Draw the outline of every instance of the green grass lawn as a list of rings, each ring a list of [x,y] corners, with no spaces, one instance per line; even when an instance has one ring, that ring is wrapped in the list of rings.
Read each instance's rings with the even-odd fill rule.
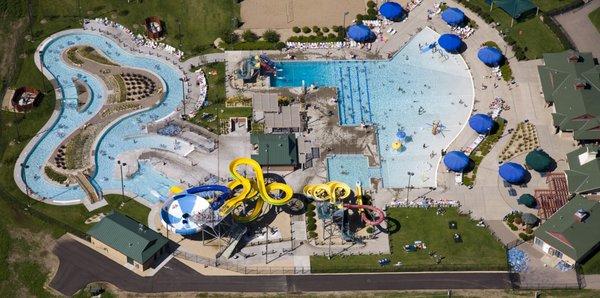
[[[235,23],[234,19],[239,19],[239,6],[235,0],[178,0],[168,1],[160,0],[128,1],[120,0],[98,0],[76,1],[38,0],[36,13],[38,21],[44,18],[49,19],[49,24],[53,22],[66,22],[74,26],[74,22],[81,18],[107,17],[125,25],[136,33],[144,33],[143,24],[146,17],[157,16],[165,23],[166,35],[165,42],[184,50],[187,54],[191,54],[205,51],[212,47],[212,43],[224,29],[232,29]],[[81,4],[81,10],[77,9],[77,3]],[[178,47],[181,39],[182,46]]]
[[[548,11],[556,9],[561,8],[570,4],[576,1],[572,0],[532,0],[533,3],[540,8],[540,10],[544,11]]]
[[[398,231],[390,235],[391,255],[370,255],[341,257],[337,255],[330,260],[324,256],[311,256],[311,272],[343,272],[366,271],[417,271],[440,270],[506,270],[506,257],[504,248],[490,233],[487,229],[478,227],[474,221],[470,219],[468,215],[459,215],[455,208],[448,208],[445,215],[436,215],[436,209],[404,208],[390,208],[387,212],[388,217],[398,220],[400,227]],[[408,253],[403,250],[404,245],[412,243],[416,240],[422,240],[427,246],[426,250]],[[439,265],[429,256],[429,252],[434,252],[445,257]],[[384,267],[379,266],[377,260],[385,257],[389,258],[392,264]],[[456,232],[460,233],[463,239],[463,243],[455,243],[452,236]],[[450,230],[447,223],[452,220],[457,221],[458,230]],[[404,267],[396,267],[392,265],[399,261],[403,263]]]
[[[598,250],[590,258],[583,262],[582,267],[584,274],[600,274],[600,250]]]
[[[598,8],[596,9],[588,15],[588,17],[598,31],[599,34],[600,32],[600,8]]]
[[[559,52],[564,50],[565,48],[553,31],[538,18],[534,16],[520,21],[515,20],[513,26],[511,27],[512,18],[508,14],[498,7],[494,7],[491,13],[491,17],[500,24],[497,28],[500,31],[507,34],[514,39],[519,46],[524,49],[527,59],[536,59],[541,58],[543,53]],[[489,5],[483,0],[471,0],[470,3],[479,7],[484,11],[489,12]],[[547,6],[552,8],[557,3]]]
[[[246,107],[241,107],[231,108],[225,107],[226,92],[225,87],[225,64],[222,62],[216,62],[201,67],[206,76],[208,88],[206,98],[209,104],[209,105],[200,109],[196,115],[190,121],[206,128],[216,133],[219,133],[219,124],[231,117],[250,117],[252,114],[252,108]],[[216,119],[212,121],[201,118],[204,113],[215,115]]]

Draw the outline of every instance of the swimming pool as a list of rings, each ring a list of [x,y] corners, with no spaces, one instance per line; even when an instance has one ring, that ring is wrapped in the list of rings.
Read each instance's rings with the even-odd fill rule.
[[[473,82],[468,67],[460,55],[429,51],[421,52],[420,47],[437,41],[439,34],[429,28],[425,28],[407,43],[404,48],[389,61],[281,61],[277,62],[278,74],[270,80],[273,87],[295,87],[312,85],[338,88],[338,111],[341,125],[356,126],[363,124],[376,126],[380,166],[379,171],[369,170],[370,178],[382,178],[383,186],[389,188],[406,187],[409,177],[408,172],[414,173],[410,184],[416,187],[436,187],[436,172],[441,150],[446,148],[464,127],[472,108],[474,96]],[[358,161],[356,156],[338,155],[328,159],[328,171],[330,179],[343,179],[365,180],[365,161]],[[395,151],[390,147],[399,128],[408,134],[410,142],[405,142],[405,149],[399,152]],[[439,121],[444,126],[440,134],[432,135],[433,121]],[[348,166],[340,167],[345,162]]]
[[[92,46],[120,65],[147,70],[157,75],[162,80],[164,96],[159,104],[149,109],[132,113],[113,123],[104,130],[98,139],[94,149],[95,171],[91,178],[92,184],[104,191],[120,190],[121,186],[117,162],[119,155],[127,151],[147,149],[166,150],[180,154],[188,148],[172,137],[147,133],[146,126],[150,123],[166,116],[176,109],[182,100],[183,89],[179,80],[181,72],[173,66],[160,60],[140,55],[132,55],[104,36],[81,30],[71,30],[51,37],[43,46],[39,52],[45,70],[53,76],[60,90],[61,109],[58,117],[27,154],[23,162],[26,166],[21,168],[21,176],[27,183],[31,191],[56,203],[74,203],[85,197],[85,192],[77,185],[67,187],[48,180],[43,173],[45,164],[59,144],[73,132],[78,129],[100,111],[107,98],[103,84],[100,79],[80,69],[71,67],[62,60],[61,53],[71,46],[82,45]],[[124,182],[126,192],[133,193],[152,203],[158,201],[156,194],[166,195],[170,186],[177,183],[155,170],[147,163],[140,162],[138,171]],[[77,111],[77,91],[71,78],[77,78],[89,86],[91,103],[82,111]]]

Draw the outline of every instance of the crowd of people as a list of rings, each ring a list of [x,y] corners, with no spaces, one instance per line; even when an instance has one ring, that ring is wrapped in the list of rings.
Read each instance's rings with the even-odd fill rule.
[[[460,207],[460,202],[456,200],[448,200],[444,199],[438,200],[432,198],[422,197],[412,201],[405,199],[400,199],[398,198],[385,205],[384,210],[390,207],[397,207],[418,208],[443,207]]]
[[[107,18],[97,18],[93,19],[85,19],[83,28],[86,30],[90,30],[94,31],[104,28],[108,34],[115,30],[119,33],[123,33],[135,44],[140,47],[145,47],[163,52],[167,55],[165,56],[179,59],[183,56],[183,52],[169,45],[148,39],[140,34],[135,35],[131,30],[124,26]],[[123,43],[122,36],[122,34],[113,36]]]

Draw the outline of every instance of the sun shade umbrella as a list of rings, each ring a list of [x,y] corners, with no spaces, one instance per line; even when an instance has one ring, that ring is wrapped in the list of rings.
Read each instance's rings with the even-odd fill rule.
[[[513,162],[509,162],[501,165],[499,169],[499,175],[507,182],[513,184],[518,184],[523,183],[527,175],[527,170],[521,165]]]
[[[526,225],[536,226],[539,221],[539,218],[533,214],[529,213],[526,213],[522,214],[521,218]]]
[[[461,172],[465,170],[468,166],[470,162],[469,158],[464,152],[460,151],[449,151],[444,157],[444,163],[449,170],[456,172]]]
[[[479,49],[478,53],[478,57],[480,61],[489,66],[497,66],[502,62],[503,58],[503,54],[498,49],[493,47],[486,46]]]
[[[407,135],[406,134],[403,130],[398,130],[396,134],[396,137],[401,140],[405,139]]]
[[[438,40],[438,44],[446,51],[451,53],[455,53],[459,51],[462,46],[462,41],[460,37],[454,34],[442,34]]]
[[[386,19],[394,21],[398,21],[402,19],[404,12],[404,11],[401,5],[395,2],[386,2],[381,5],[379,9],[380,14],[386,18]]]
[[[537,204],[535,199],[533,195],[529,194],[522,194],[517,201],[519,204],[524,205],[530,208],[534,208]]]
[[[531,168],[538,172],[545,172],[549,171],[552,167],[554,160],[547,153],[542,150],[534,150],[527,154],[526,159],[526,165]]]
[[[488,115],[484,114],[474,114],[469,120],[469,126],[478,133],[481,134],[486,134],[490,133],[493,128],[494,124],[494,120]]]
[[[461,25],[465,20],[465,16],[462,10],[459,9],[454,7],[449,7],[443,12],[441,16],[442,18],[448,25],[455,26]]]
[[[373,32],[366,26],[362,24],[357,24],[349,27],[347,32],[347,36],[351,39],[357,42],[366,42],[372,40],[374,36]]]

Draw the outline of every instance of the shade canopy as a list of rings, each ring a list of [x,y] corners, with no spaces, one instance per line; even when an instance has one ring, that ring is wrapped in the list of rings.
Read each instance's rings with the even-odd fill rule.
[[[501,165],[499,169],[499,175],[507,182],[513,184],[520,184],[524,182],[527,176],[527,170],[521,165],[513,162],[509,162]]]
[[[438,40],[438,44],[445,50],[452,53],[458,52],[461,48],[463,43],[461,38],[458,36],[454,34],[442,34]]]
[[[533,214],[529,213],[526,213],[522,214],[521,218],[526,225],[530,225],[533,226],[537,225],[538,222],[539,224],[539,218]]]
[[[384,16],[387,20],[397,21],[401,20],[404,14],[404,10],[401,5],[395,2],[386,2],[381,5],[379,9],[380,14]]]
[[[366,42],[372,40],[374,36],[373,32],[365,25],[361,24],[357,24],[349,27],[347,32],[347,36],[353,40],[359,42]]]
[[[535,10],[537,8],[535,4],[529,0],[484,0],[488,4],[493,4],[494,7],[499,7],[512,17],[512,18],[517,19],[531,11]]]
[[[460,151],[449,151],[444,157],[444,163],[449,170],[456,172],[461,172],[465,170],[468,166],[470,162],[469,158],[464,152]]]
[[[546,172],[551,170],[555,162],[545,151],[541,150],[534,150],[527,154],[526,159],[526,165],[531,168],[538,172]]]
[[[494,125],[494,121],[489,115],[485,114],[474,114],[469,120],[469,126],[478,133],[481,134],[489,134],[492,130]]]
[[[492,47],[486,46],[479,49],[478,53],[478,57],[480,61],[489,66],[497,66],[501,63],[503,59],[503,55],[500,50],[494,47]]]
[[[536,205],[537,204],[534,196],[530,194],[522,194],[517,201],[519,204],[524,205],[530,208],[534,208]]]
[[[457,26],[462,24],[465,20],[465,15],[462,10],[459,9],[454,7],[450,7],[445,10],[444,11],[441,16],[444,21],[448,24],[452,26]]]
[[[406,134],[403,130],[398,130],[396,134],[396,137],[401,140],[405,139],[407,135]]]

